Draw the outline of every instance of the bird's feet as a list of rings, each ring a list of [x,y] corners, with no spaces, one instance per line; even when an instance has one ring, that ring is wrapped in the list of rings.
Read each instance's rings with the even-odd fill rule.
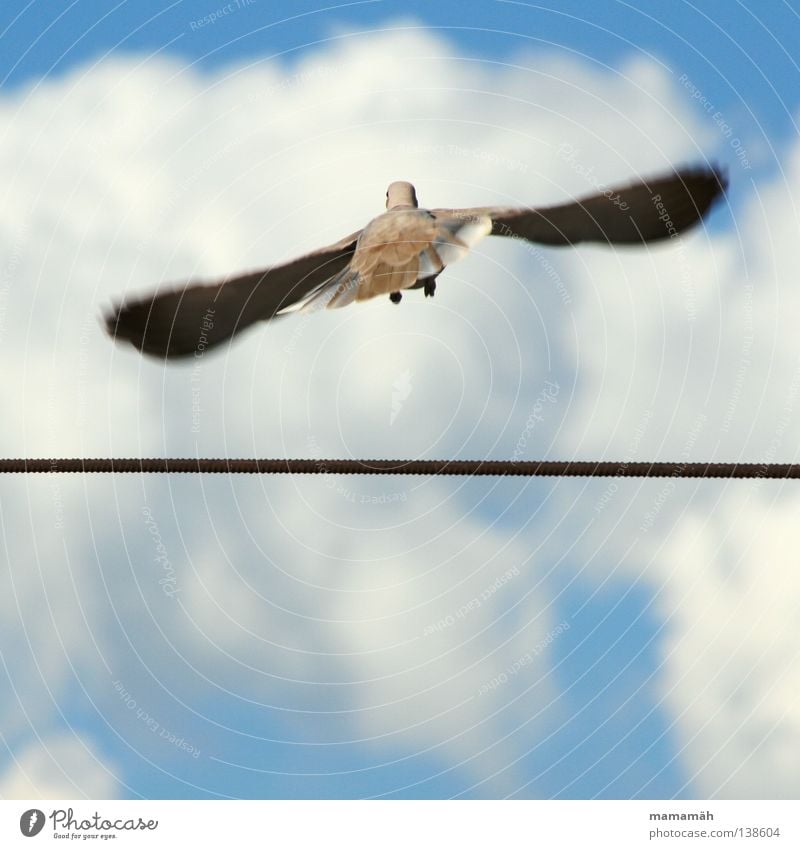
[[[436,281],[434,277],[425,281],[424,286],[424,293],[425,297],[433,297],[436,289]]]
[[[389,296],[392,303],[397,304],[401,303],[402,297],[402,293],[398,291],[392,292]]]

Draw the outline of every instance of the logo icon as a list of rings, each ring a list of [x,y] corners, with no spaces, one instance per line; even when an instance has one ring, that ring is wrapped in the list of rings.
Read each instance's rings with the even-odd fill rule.
[[[20,818],[20,828],[21,832],[24,836],[31,837],[38,835],[44,826],[45,822],[45,817],[44,812],[36,808],[25,811]]]
[[[411,380],[411,371],[407,369],[399,374],[392,385],[390,425],[393,425],[405,402],[411,394],[413,388]]]

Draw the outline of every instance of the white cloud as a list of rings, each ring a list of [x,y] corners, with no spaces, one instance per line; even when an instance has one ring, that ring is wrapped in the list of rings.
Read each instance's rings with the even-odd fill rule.
[[[791,754],[800,733],[800,712],[794,695],[800,686],[800,648],[797,635],[798,557],[798,529],[794,519],[800,502],[794,493],[775,501],[771,493],[746,490],[729,495],[709,518],[690,517],[680,523],[660,558],[660,569],[671,578],[663,584],[659,605],[669,627],[662,689],[687,746],[682,755],[699,783],[717,796],[755,799],[768,793],[791,799],[800,782],[800,768]]]
[[[5,139],[0,150],[13,215],[0,212],[0,238],[6,249],[0,344],[18,367],[0,385],[4,455],[509,456],[525,437],[523,456],[676,456],[759,459],[772,442],[794,364],[792,199],[796,170],[746,198],[744,172],[733,172],[738,233],[696,235],[649,251],[531,251],[489,239],[443,276],[433,302],[411,292],[398,307],[385,301],[255,329],[227,352],[204,358],[192,384],[193,363],[166,368],[104,338],[95,317],[113,296],[188,277],[206,277],[280,260],[355,230],[381,208],[385,186],[393,179],[413,179],[426,206],[555,202],[628,177],[727,151],[665,69],[639,61],[602,73],[586,63],[531,55],[503,69],[453,59],[439,38],[416,30],[329,43],[286,75],[267,64],[205,78],[163,59],[107,61],[1,103]],[[698,793],[792,795],[799,788],[796,768],[768,747],[735,770],[765,728],[789,750],[800,733],[788,703],[800,635],[784,602],[779,634],[763,626],[779,596],[748,594],[756,609],[740,706],[730,709],[731,675],[691,696],[692,683],[710,681],[735,635],[745,593],[707,563],[732,522],[743,550],[769,525],[773,540],[763,579],[778,593],[790,561],[788,496],[774,505],[766,487],[754,494],[742,522],[731,486],[709,523],[719,489],[684,488],[668,498],[647,533],[636,530],[662,485],[623,484],[600,514],[594,508],[603,488],[554,484],[552,502],[563,507],[558,523],[533,504],[518,525],[490,513],[510,490],[495,482],[368,478],[277,480],[61,480],[58,506],[50,480],[13,479],[3,506],[16,596],[2,641],[31,640],[30,657],[9,668],[21,700],[2,719],[37,731],[54,708],[38,697],[45,679],[58,703],[75,685],[64,657],[104,719],[143,756],[165,767],[186,755],[131,719],[112,684],[117,679],[168,729],[195,721],[177,707],[216,698],[342,713],[312,732],[338,739],[373,739],[387,751],[433,752],[491,795],[511,793],[527,780],[507,733],[521,728],[533,747],[547,721],[525,723],[558,694],[544,650],[507,685],[476,695],[560,624],[532,562],[549,570],[573,544],[586,574],[640,579],[661,588],[659,610],[670,630],[658,679]],[[561,388],[533,430],[530,413],[548,378]],[[390,427],[396,381],[406,373],[411,389]],[[694,574],[706,574],[705,606],[682,589]],[[117,792],[116,784],[88,781],[78,789],[97,797]],[[564,141],[572,144],[591,181],[557,152]],[[631,536],[639,534],[638,560],[619,562]],[[200,430],[192,430],[192,386],[199,387]],[[752,326],[754,341],[741,374],[742,342]],[[791,421],[777,450],[791,452]],[[520,571],[482,600],[510,568]],[[711,634],[718,649],[698,649]],[[162,591],[173,574],[177,595]]]
[[[121,788],[110,766],[104,763],[102,758],[86,741],[76,737],[64,735],[56,735],[25,746],[15,754],[15,762],[0,774],[0,799],[42,799],[109,798],[118,795]]]

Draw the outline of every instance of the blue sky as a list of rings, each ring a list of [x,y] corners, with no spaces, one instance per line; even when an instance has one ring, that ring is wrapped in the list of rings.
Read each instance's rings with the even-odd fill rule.
[[[244,3],[212,25],[192,27],[192,23],[227,6],[216,1],[163,3],[147,0],[106,4],[79,1],[56,5],[11,0],[0,11],[4,48],[0,67],[4,89],[58,74],[112,52],[151,53],[164,50],[204,70],[217,70],[231,64],[268,59],[290,65],[325,39],[377,30],[404,17],[445,34],[457,54],[505,63],[527,49],[576,54],[600,64],[613,65],[635,52],[651,56],[703,83],[703,91],[721,109],[739,108],[772,137],[786,138],[796,129],[794,112],[798,99],[796,83],[797,65],[791,49],[800,36],[800,16],[792,3],[733,2],[724,8],[707,9],[689,2],[611,2],[592,6],[580,1],[553,3],[499,2],[468,4],[378,0],[326,5],[310,2]]]
[[[161,3],[3,3],[0,103],[5,146],[0,348],[18,363],[4,396],[3,454],[273,454],[510,456],[545,379],[558,381],[558,399],[529,440],[536,456],[743,459],[791,460],[795,449],[793,292],[800,74],[789,49],[800,41],[800,16],[792,4],[727,3],[711,13],[687,3],[364,2],[322,8],[315,3]],[[797,612],[784,602],[794,568],[796,495],[788,488],[627,482],[611,492],[607,481],[119,480],[4,480],[0,495],[7,567],[0,649],[16,702],[3,720],[0,792],[9,795],[189,797],[489,797],[652,798],[797,794],[800,778],[779,756],[800,726],[786,695],[798,678]],[[720,161],[731,173],[730,201],[680,250],[528,254],[514,245],[488,248],[452,270],[433,304],[371,305],[311,325],[257,333],[203,367],[201,434],[189,430],[193,382],[188,367],[168,368],[111,345],[96,328],[96,310],[124,290],[253,265],[333,240],[363,223],[391,178],[414,175],[432,203],[480,203],[586,194],[591,188],[556,152],[570,138],[604,185],[682,161]],[[481,594],[511,566],[514,578],[460,623],[427,637],[424,630]],[[162,731],[200,749],[199,758],[161,739],[119,699],[117,680]],[[153,550],[155,527],[182,591],[175,599],[163,593]],[[386,425],[389,399],[400,378],[414,386],[400,427]],[[547,647],[488,695],[475,693],[544,641]],[[389,493],[401,499],[366,510],[359,498]],[[568,286],[569,304],[548,283],[548,267]],[[689,290],[674,284],[691,267]]]

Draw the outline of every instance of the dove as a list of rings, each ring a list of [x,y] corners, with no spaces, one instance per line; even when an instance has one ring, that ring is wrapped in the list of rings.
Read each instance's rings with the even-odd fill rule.
[[[486,235],[499,236],[555,247],[591,243],[611,245],[635,245],[672,239],[697,224],[727,189],[727,176],[716,167],[690,167],[653,179],[642,180],[559,205],[546,207],[493,207],[420,209],[413,184],[402,181],[392,182],[386,194],[386,211],[370,221],[364,228],[336,242],[285,263],[207,283],[192,282],[124,300],[104,316],[106,330],[115,340],[127,342],[145,354],[170,359],[200,355],[256,324],[296,312],[338,308],[386,294],[397,304],[406,290],[423,289],[425,296],[434,296],[437,278],[448,265],[461,259]]]

